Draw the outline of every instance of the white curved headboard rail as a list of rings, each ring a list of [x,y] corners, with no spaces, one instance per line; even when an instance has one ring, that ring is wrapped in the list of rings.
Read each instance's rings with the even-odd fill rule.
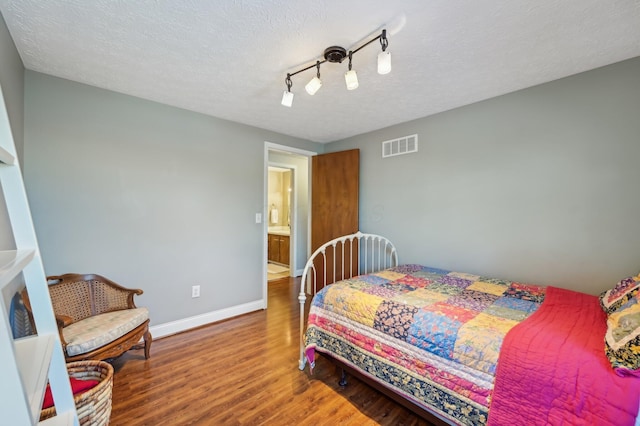
[[[314,296],[320,289],[329,284],[356,276],[375,272],[399,265],[396,247],[386,238],[379,235],[359,232],[336,238],[320,246],[311,256],[305,266],[301,280],[299,296],[300,310],[300,349],[299,368],[303,371],[306,361],[304,354],[304,335],[306,294]]]

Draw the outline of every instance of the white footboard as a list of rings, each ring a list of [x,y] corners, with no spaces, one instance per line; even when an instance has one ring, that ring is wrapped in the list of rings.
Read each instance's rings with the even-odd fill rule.
[[[303,370],[306,363],[304,351],[305,309],[306,295],[314,296],[324,286],[341,280],[364,274],[372,273],[392,267],[397,266],[398,262],[397,253],[394,245],[386,238],[378,235],[359,232],[336,238],[324,244],[315,251],[307,262],[303,271],[298,299],[300,304],[300,348],[299,369]]]

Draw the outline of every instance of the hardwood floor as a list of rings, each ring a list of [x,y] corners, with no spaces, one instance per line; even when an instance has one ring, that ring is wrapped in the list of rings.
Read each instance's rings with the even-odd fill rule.
[[[268,281],[280,280],[280,279],[289,277],[290,272],[288,271],[284,271],[286,272],[276,273],[268,273],[267,275]]]
[[[347,387],[341,388],[337,383],[340,374],[327,360],[319,357],[313,375],[298,370],[298,279],[285,278],[269,282],[268,309],[153,341],[150,360],[145,360],[142,350],[130,351],[112,362],[115,368],[111,425],[298,425],[426,425],[430,424],[351,376]]]

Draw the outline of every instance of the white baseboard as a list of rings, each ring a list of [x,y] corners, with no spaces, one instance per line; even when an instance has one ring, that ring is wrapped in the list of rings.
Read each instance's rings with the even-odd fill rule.
[[[304,270],[304,268],[300,269],[295,270],[294,275],[294,277],[298,277],[303,275],[302,274]]]
[[[154,339],[164,337],[194,328],[215,322],[263,309],[266,306],[263,300],[256,301],[243,304],[182,319],[161,324],[149,326],[149,329]]]

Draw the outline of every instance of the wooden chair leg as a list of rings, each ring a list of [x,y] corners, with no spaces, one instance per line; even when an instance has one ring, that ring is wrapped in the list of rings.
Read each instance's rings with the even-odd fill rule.
[[[149,359],[150,357],[150,348],[152,341],[152,337],[151,333],[147,330],[144,334],[144,345],[145,359]]]

